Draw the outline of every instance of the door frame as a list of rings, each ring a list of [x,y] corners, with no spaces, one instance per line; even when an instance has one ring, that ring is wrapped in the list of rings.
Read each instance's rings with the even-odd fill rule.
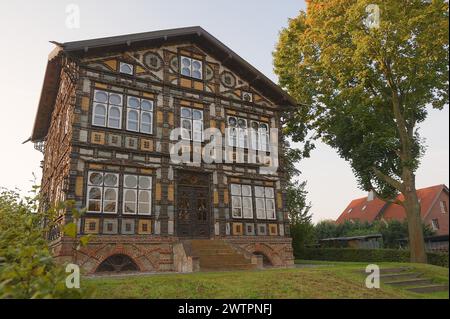
[[[214,227],[213,229],[214,221],[214,204],[213,204],[211,187],[212,183],[212,173],[193,169],[184,169],[180,168],[178,169],[174,169],[174,192],[175,196],[174,201],[174,232],[175,236],[185,239],[192,239],[199,238],[203,239],[212,238],[214,235]],[[180,236],[178,232],[178,192],[180,186],[186,187],[205,188],[207,189],[207,198],[209,199],[208,214],[209,212],[207,226],[208,224],[208,234],[203,237],[197,237],[192,234],[189,236]],[[203,177],[202,180],[207,181],[206,183],[194,184],[184,183],[182,180],[180,183],[180,176],[184,174],[188,174],[199,175]]]

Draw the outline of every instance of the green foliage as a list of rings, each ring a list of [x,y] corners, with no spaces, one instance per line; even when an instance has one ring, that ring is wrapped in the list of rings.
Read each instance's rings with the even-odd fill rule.
[[[386,248],[398,248],[399,244],[398,240],[408,238],[408,224],[406,220],[402,222],[395,220],[386,222],[382,221],[376,221],[372,223],[355,221],[354,222],[346,221],[342,224],[338,224],[333,221],[329,221],[322,221],[315,225],[314,230],[315,238],[318,239],[338,237],[343,237],[358,236],[374,234],[381,234],[383,238],[383,246]],[[423,231],[425,236],[432,236],[435,232],[427,225],[423,225]]]
[[[72,206],[71,202],[60,204],[46,212],[38,212],[38,196],[34,195],[23,199],[15,191],[1,190],[0,195],[0,299],[5,298],[79,298],[89,293],[82,289],[66,289],[65,280],[69,273],[65,273],[65,266],[56,264],[51,256],[45,236],[46,232],[56,225],[54,221],[59,211]],[[73,229],[72,224],[68,224],[67,229]],[[36,187],[33,192],[38,192]]]
[[[409,262],[410,258],[410,253],[408,250],[392,249],[364,249],[342,248],[307,248],[300,251],[294,251],[295,258],[307,260],[341,261],[352,262]],[[429,263],[431,264],[448,268],[448,253],[427,253]]]

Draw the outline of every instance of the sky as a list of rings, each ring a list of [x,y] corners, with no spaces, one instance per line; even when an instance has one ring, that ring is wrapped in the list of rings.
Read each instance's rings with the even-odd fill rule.
[[[273,72],[272,55],[280,30],[287,25],[288,19],[296,16],[300,10],[306,8],[303,0],[230,0],[226,1],[208,0],[184,1],[180,0],[122,1],[60,1],[0,1],[0,32],[2,43],[0,54],[0,93],[2,97],[0,107],[0,136],[2,147],[0,159],[0,186],[20,189],[24,192],[32,188],[34,173],[39,184],[41,175],[40,162],[43,158],[31,143],[21,144],[30,137],[42,85],[48,53],[55,47],[48,41],[62,42],[196,25],[200,25],[275,82],[277,78]],[[352,199],[367,195],[357,185],[349,164],[339,157],[334,150],[320,143],[309,158],[298,164],[302,174],[300,180],[307,180],[308,199],[312,204],[313,221],[336,219]],[[448,107],[442,111],[430,111],[428,120],[421,126],[421,132],[428,146],[427,152],[417,173],[417,188],[440,184],[449,184],[449,118]],[[68,16],[66,10],[71,3],[77,5],[80,11],[79,27],[69,28],[66,23]]]

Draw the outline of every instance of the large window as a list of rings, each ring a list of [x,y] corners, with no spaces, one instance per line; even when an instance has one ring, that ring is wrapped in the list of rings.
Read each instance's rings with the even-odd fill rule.
[[[440,205],[441,213],[445,214],[448,213],[447,203],[444,201],[440,201]]]
[[[191,58],[185,56],[181,56],[181,60],[180,69],[181,74],[187,76],[198,79],[202,79],[202,71],[203,73],[202,61]]]
[[[274,188],[270,187],[255,186],[255,196],[256,214],[258,219],[276,219],[275,211]]]
[[[231,209],[233,218],[254,218],[253,205],[253,197],[255,201],[256,217],[258,219],[276,219],[274,193],[274,189],[270,187],[254,186],[254,198],[251,185],[231,184]]]
[[[254,150],[269,151],[269,127],[267,123],[255,121],[250,121],[250,127],[248,127],[248,123],[247,119],[233,116],[228,116],[227,122],[228,130],[228,145],[230,146],[242,148],[250,148]]]
[[[94,213],[117,213],[118,190],[119,180],[118,174],[98,172],[94,171],[90,171],[88,175],[87,200],[87,211]]]
[[[203,111],[201,110],[183,107],[181,109],[180,117],[182,132],[182,138],[187,140],[191,140],[199,142],[203,142]]]
[[[232,206],[232,218],[253,218],[252,192],[251,185],[247,185],[231,184]]]
[[[123,194],[123,214],[128,214],[151,215],[151,197],[152,181],[151,177],[147,176],[128,175],[124,175]]]
[[[152,134],[153,126],[153,103],[152,101],[131,96],[127,97],[127,122],[126,129],[130,131],[139,132],[148,134]]]
[[[121,128],[123,97],[121,94],[113,93],[100,90],[95,90],[94,95],[94,101],[92,119],[92,124],[96,126],[108,127],[110,128],[121,129]]]

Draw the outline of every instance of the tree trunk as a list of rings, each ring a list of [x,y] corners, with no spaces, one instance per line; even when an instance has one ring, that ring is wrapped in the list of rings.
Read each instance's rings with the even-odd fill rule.
[[[404,206],[406,213],[408,225],[409,239],[410,258],[411,262],[418,263],[427,263],[427,257],[425,249],[422,221],[420,213],[420,206],[417,195],[416,190],[414,185],[408,188],[404,194]]]

